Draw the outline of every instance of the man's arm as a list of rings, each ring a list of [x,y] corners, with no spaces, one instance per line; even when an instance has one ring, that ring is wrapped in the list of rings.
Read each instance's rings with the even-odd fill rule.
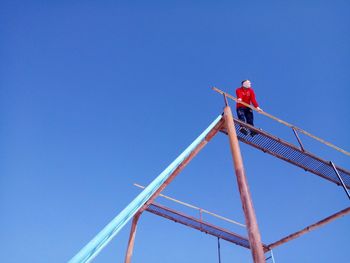
[[[262,111],[262,110],[259,106],[258,101],[257,103],[255,93],[253,89],[251,89],[252,93],[251,91],[251,101],[254,107],[258,109],[256,110]]]

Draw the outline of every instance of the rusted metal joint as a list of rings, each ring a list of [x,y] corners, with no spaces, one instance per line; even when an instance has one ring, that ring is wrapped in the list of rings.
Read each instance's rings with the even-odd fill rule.
[[[293,126],[292,128],[293,132],[296,137],[302,151],[305,152],[304,146],[303,145],[298,135],[296,128]]]
[[[338,178],[343,188],[349,199],[350,199],[350,194],[346,187],[346,186],[342,178],[337,169],[335,165],[331,160],[330,163]]]

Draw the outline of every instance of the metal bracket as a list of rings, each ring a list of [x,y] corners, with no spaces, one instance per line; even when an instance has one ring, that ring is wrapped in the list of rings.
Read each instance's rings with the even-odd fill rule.
[[[348,197],[350,200],[350,195],[342,178],[338,172],[337,168],[336,167],[332,161],[330,161],[330,163],[332,166],[342,185],[342,186]]]
[[[292,129],[296,137],[302,151],[304,152],[305,151],[302,143],[295,128],[296,127],[292,127]]]

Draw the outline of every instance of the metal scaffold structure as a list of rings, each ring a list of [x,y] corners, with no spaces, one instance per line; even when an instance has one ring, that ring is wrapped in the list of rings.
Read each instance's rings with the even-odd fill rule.
[[[133,251],[137,225],[139,218],[144,211],[154,214],[211,235],[218,238],[218,250],[220,246],[220,238],[240,246],[250,249],[252,257],[254,263],[264,263],[269,260],[274,260],[272,249],[345,215],[350,212],[350,206],[279,240],[270,244],[264,244],[261,237],[247,180],[240,148],[239,141],[305,170],[343,188],[349,199],[350,179],[350,172],[331,161],[325,160],[307,151],[302,143],[298,133],[306,135],[346,155],[350,156],[349,152],[274,116],[265,112],[258,112],[292,129],[300,146],[297,146],[234,118],[227,99],[231,99],[237,102],[236,98],[216,88],[212,88],[217,92],[223,95],[225,104],[224,111],[179,156],[159,175],[125,208],[98,234],[68,262],[73,263],[91,262],[98,254],[127,223],[132,220],[130,234],[124,263],[130,263]],[[200,218],[195,218],[154,202],[161,193],[213,137],[219,133],[227,135],[231,152],[234,169],[245,218],[245,226],[247,233],[247,238],[204,221]],[[243,128],[254,134],[253,136],[239,132]],[[240,103],[256,111],[257,109],[244,103]],[[192,206],[192,208],[198,209],[201,216],[203,209]]]

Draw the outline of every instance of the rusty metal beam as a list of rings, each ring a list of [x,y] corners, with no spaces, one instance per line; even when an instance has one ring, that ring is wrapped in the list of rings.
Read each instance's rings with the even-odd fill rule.
[[[243,162],[238,141],[234,123],[231,108],[227,105],[224,110],[225,125],[229,139],[231,152],[232,154],[236,177],[246,222],[249,240],[251,251],[253,257],[254,263],[266,263],[263,247],[256,217],[250,193],[247,180],[244,169]]]
[[[169,177],[159,188],[150,198],[140,209],[139,212],[142,212],[147,209],[148,206],[153,203],[153,202],[158,196],[174,179],[188,164],[204,147],[220,130],[224,122],[223,118],[222,118],[207,135],[205,138],[191,153],[173,172]]]
[[[270,250],[274,248],[287,242],[297,238],[304,234],[309,232],[332,221],[349,213],[350,213],[350,207],[347,208],[342,210],[318,222],[308,226],[301,230],[287,236],[275,242],[268,245],[268,250]]]
[[[133,251],[135,238],[137,226],[138,221],[141,214],[142,213],[138,213],[134,215],[130,232],[128,244],[127,250],[125,258],[125,263],[130,263]]]

